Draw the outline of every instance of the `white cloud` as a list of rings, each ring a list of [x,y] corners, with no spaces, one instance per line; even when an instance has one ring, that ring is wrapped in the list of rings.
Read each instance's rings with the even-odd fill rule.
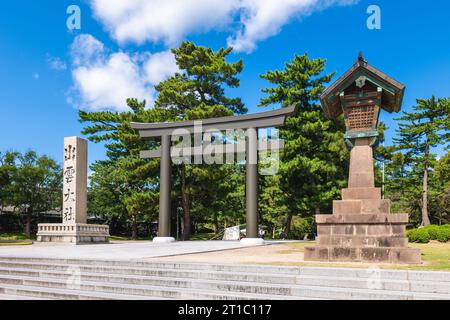
[[[237,51],[251,52],[255,49],[258,42],[266,39],[279,33],[282,27],[294,18],[297,18],[311,14],[315,11],[322,10],[333,5],[348,5],[358,2],[358,0],[285,0],[281,1],[277,0],[241,0],[242,6],[240,20],[242,27],[237,31],[235,35],[228,38],[228,45],[233,47]]]
[[[207,32],[213,30],[234,30],[228,40],[228,44],[234,46],[236,50],[249,52],[255,49],[257,42],[261,41],[280,32],[281,28],[294,18],[307,15],[334,5],[350,5],[358,2],[360,0],[90,0],[95,16],[106,28],[114,39],[120,43],[131,42],[141,44],[145,42],[162,42],[169,46],[175,45],[186,36],[193,33]]]
[[[54,57],[48,56],[47,59],[47,61],[49,65],[52,70],[60,71],[64,71],[67,70],[67,66],[65,62],[60,58],[58,57]]]
[[[109,53],[101,42],[90,35],[85,34],[77,37],[72,44],[71,53],[74,67],[72,75],[75,86],[68,98],[69,102],[79,108],[94,110],[109,110],[124,111],[129,110],[126,104],[126,98],[146,99],[148,106],[152,106],[154,101],[154,85],[167,78],[177,70],[174,57],[170,52],[162,52],[155,54],[145,53],[138,55],[131,55],[124,52]]]
[[[174,56],[170,51],[165,51],[150,55],[144,66],[145,71],[145,75],[148,80],[151,84],[155,85],[166,79],[169,76],[175,74],[179,70],[176,64]]]
[[[89,0],[95,16],[104,26],[109,33],[120,45],[130,42],[141,44],[148,42],[153,43],[161,42],[168,46],[173,46],[190,34],[219,30],[229,32],[228,43],[237,51],[252,52],[259,42],[279,33],[283,26],[293,19],[305,16],[334,5],[351,5],[360,0]],[[133,97],[147,100],[147,105],[152,106],[154,101],[154,85],[165,79],[178,70],[172,54],[168,51],[153,53],[146,52],[135,54],[120,51],[112,52],[100,41],[88,34],[83,34],[76,37],[71,46],[74,88],[68,98],[69,102],[80,108],[95,110],[111,109],[116,110],[127,110],[126,98]],[[64,63],[60,60],[55,60],[49,63],[56,69],[64,69]]]
[[[189,33],[208,31],[212,29],[224,27],[232,20],[232,15],[238,6],[240,0],[146,0],[90,0],[95,15],[106,27],[114,39],[121,43],[129,41],[135,42],[140,44],[147,41],[154,42],[163,42],[169,45],[173,45]]]
[[[97,64],[103,60],[105,52],[105,45],[90,34],[81,34],[75,38],[71,46],[70,52],[73,62],[73,64],[77,66],[82,65],[86,65]]]

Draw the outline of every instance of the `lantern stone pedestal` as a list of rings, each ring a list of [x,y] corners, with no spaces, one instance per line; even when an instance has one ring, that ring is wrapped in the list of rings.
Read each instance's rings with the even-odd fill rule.
[[[347,147],[351,150],[348,188],[342,190],[342,200],[333,201],[333,215],[316,215],[317,233],[317,247],[306,247],[304,255],[305,261],[353,261],[387,263],[402,263],[417,264],[421,262],[421,250],[408,248],[408,241],[405,235],[408,218],[408,214],[390,214],[390,200],[382,199],[380,188],[376,188],[374,182],[373,149],[378,137],[377,126],[381,109],[391,112],[399,112],[401,107],[405,86],[367,63],[361,53],[354,65],[326,90],[321,97],[321,103],[327,116],[334,119],[344,113],[346,129],[345,140]]]
[[[374,175],[372,155],[372,149],[368,144],[368,139],[358,139],[351,153],[349,180],[349,188],[342,190],[342,200],[333,201],[333,215],[316,215],[318,238],[318,247],[305,247],[305,261],[352,261],[390,263],[407,263],[416,264],[421,262],[420,250],[407,247],[408,241],[405,235],[408,214],[390,214],[390,200],[381,198],[381,188],[374,188]]]

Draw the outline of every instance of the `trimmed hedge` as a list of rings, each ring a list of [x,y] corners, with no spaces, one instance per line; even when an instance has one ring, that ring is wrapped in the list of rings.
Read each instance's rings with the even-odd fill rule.
[[[430,240],[430,236],[428,232],[428,231],[423,228],[419,229],[413,229],[408,231],[407,234],[407,235],[409,242],[426,243],[428,243]]]
[[[431,240],[436,240],[440,242],[450,242],[450,225],[444,225],[440,226],[436,225],[432,225],[425,227],[416,229],[412,229],[407,232],[408,241],[412,242],[423,243],[427,243]]]

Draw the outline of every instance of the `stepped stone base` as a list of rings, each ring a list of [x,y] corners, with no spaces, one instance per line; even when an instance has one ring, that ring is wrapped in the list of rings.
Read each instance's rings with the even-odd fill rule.
[[[316,219],[318,238],[317,236],[318,246],[305,248],[304,261],[356,261],[365,262],[421,264],[421,250],[408,248],[408,241],[405,236],[408,214],[390,214],[390,200],[381,198],[381,189],[374,186],[373,152],[368,138],[355,139],[355,145],[351,150],[348,188],[342,189],[342,200],[333,201],[333,215],[317,215]]]
[[[408,241],[405,236],[408,214],[394,214],[386,213],[389,209],[389,201],[380,199],[349,200],[335,201],[334,211],[340,212],[330,215],[316,215],[318,238],[317,236],[318,246],[305,248],[305,261],[349,261],[416,264],[421,263],[421,257],[420,250],[408,248]],[[362,213],[363,208],[372,213]],[[365,202],[371,204],[365,207]]]
[[[383,263],[406,264],[421,264],[421,259],[420,250],[411,248],[399,247],[362,247],[326,246],[320,246],[316,247],[309,247],[305,248],[305,261],[351,261]]]
[[[38,227],[37,242],[63,242],[76,244],[97,243],[109,243],[109,226],[88,224],[78,224],[39,224]]]

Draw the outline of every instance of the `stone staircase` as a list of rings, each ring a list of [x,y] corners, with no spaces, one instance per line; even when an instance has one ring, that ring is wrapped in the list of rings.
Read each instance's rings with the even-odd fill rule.
[[[295,267],[255,265],[229,265],[164,262],[75,260],[32,258],[0,258],[0,299],[22,300],[26,299],[117,300],[193,299],[222,300],[270,300],[349,299],[399,299],[403,300],[418,299],[450,299],[450,273],[442,272],[345,268]]]

